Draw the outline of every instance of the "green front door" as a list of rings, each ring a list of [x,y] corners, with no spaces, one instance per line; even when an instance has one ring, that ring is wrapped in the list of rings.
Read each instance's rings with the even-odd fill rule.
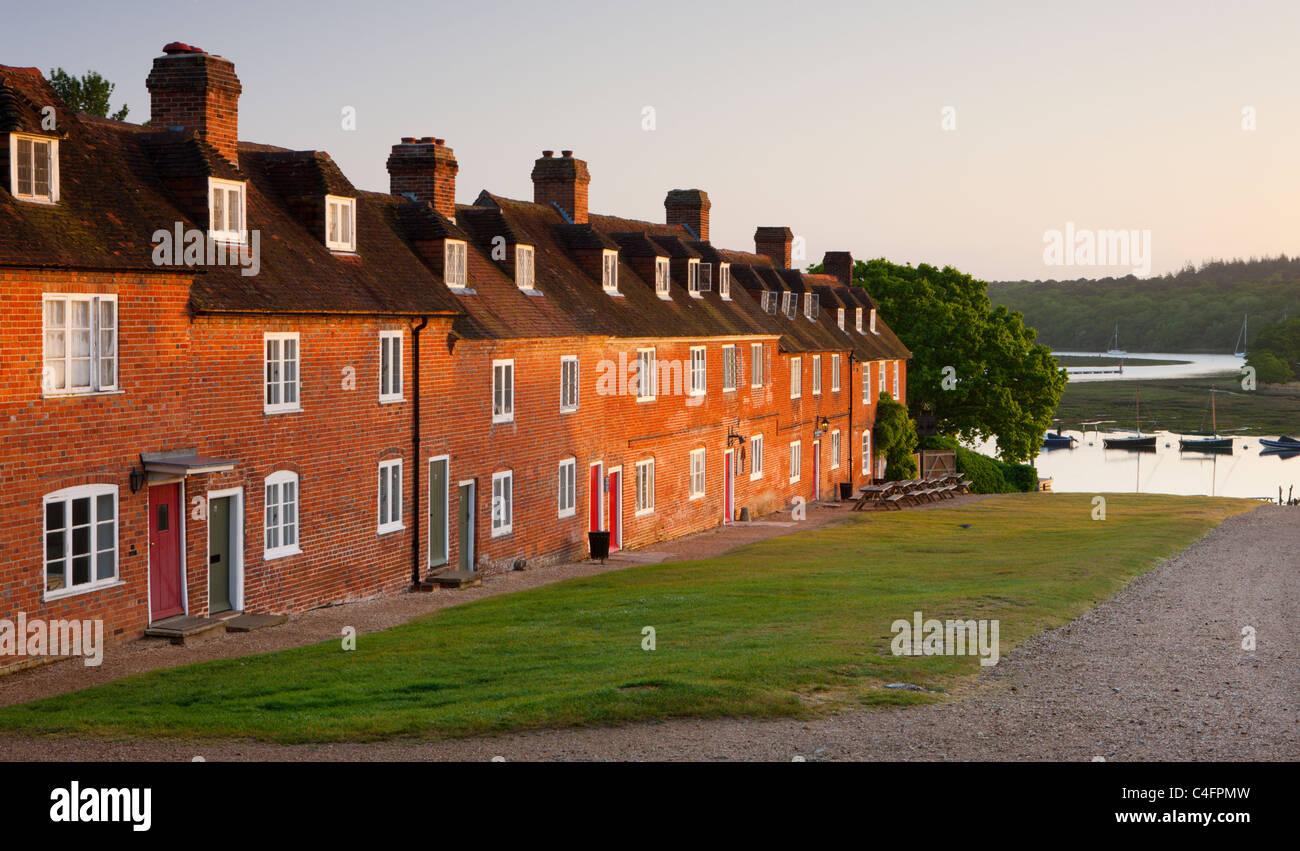
[[[209,613],[214,614],[232,609],[230,586],[231,563],[231,538],[230,497],[212,498],[208,506],[209,522]]]
[[[476,490],[475,485],[472,481],[459,485],[458,564],[458,569],[464,571],[472,571],[474,567],[475,497]]]
[[[433,567],[445,565],[448,559],[447,545],[448,539],[448,460],[443,458],[430,460],[429,478],[429,565]]]

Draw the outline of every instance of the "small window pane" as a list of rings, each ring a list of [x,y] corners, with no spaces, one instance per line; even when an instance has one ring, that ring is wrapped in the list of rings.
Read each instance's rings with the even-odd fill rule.
[[[90,499],[87,497],[72,499],[72,522],[74,526],[88,524],[90,521]]]
[[[89,555],[76,557],[73,560],[73,574],[72,585],[78,585],[90,582],[90,575],[91,559]]]
[[[115,576],[116,555],[114,551],[110,550],[108,551],[100,552],[97,557],[97,567],[96,580],[105,580],[110,579]]]

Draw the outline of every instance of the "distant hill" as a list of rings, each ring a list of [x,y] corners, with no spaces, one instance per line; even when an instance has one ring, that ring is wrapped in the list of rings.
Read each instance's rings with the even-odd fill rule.
[[[1038,330],[1038,341],[1058,350],[1106,351],[1118,323],[1120,348],[1134,352],[1232,352],[1245,315],[1249,315],[1250,338],[1269,323],[1300,315],[1300,259],[1282,257],[1208,262],[1198,268],[1189,266],[1176,274],[1140,279],[1131,275],[1121,278],[1001,282],[991,282],[987,291],[992,301],[1023,313],[1027,325]]]

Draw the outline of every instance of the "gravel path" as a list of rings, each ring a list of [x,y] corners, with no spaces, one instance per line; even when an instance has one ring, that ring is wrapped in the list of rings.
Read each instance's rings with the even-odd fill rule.
[[[1135,581],[1118,595],[1075,621],[1023,644],[954,701],[940,705],[846,713],[816,720],[680,720],[613,727],[534,732],[449,742],[282,746],[236,740],[190,743],[0,738],[0,759],[224,759],[353,760],[357,759],[568,760],[867,760],[915,759],[1042,760],[1300,760],[1300,675],[1297,670],[1300,628],[1300,513],[1291,508],[1263,507],[1229,520],[1181,554]],[[1241,629],[1247,625],[1256,628],[1256,651],[1241,649]]]

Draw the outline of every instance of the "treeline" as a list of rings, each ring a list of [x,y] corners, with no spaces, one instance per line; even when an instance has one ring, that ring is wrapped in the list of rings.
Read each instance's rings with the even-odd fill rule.
[[[1300,314],[1300,259],[1284,257],[1209,262],[1199,267],[1189,266],[1175,274],[1141,279],[1131,275],[1120,278],[1001,282],[989,283],[988,294],[993,302],[1024,313],[1025,324],[1038,330],[1038,342],[1063,351],[1101,352],[1109,348],[1118,323],[1120,348],[1134,352],[1232,352],[1245,316],[1249,316],[1248,344],[1266,325]]]
[[[1300,317],[1266,325],[1253,340],[1247,362],[1256,369],[1258,380],[1262,383],[1286,383],[1294,379],[1297,371],[1300,367]]]

